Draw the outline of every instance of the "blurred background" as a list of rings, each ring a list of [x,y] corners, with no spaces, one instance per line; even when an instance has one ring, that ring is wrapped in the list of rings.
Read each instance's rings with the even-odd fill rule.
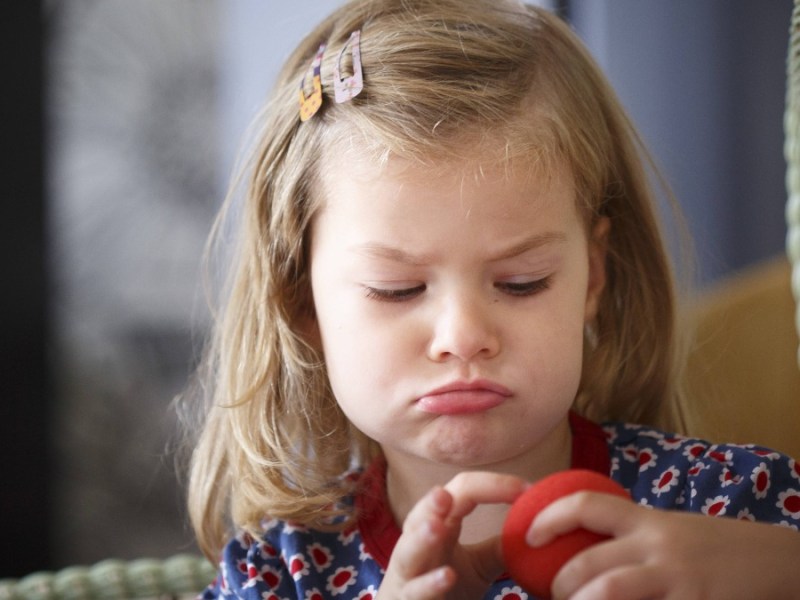
[[[302,35],[341,2],[337,0],[136,0],[33,0],[7,4],[2,11],[3,111],[3,167],[0,272],[3,278],[0,395],[0,578],[107,558],[162,557],[194,548],[183,510],[182,472],[174,464],[179,437],[173,399],[183,388],[197,358],[208,318],[201,288],[201,255],[205,239],[223,195],[243,133],[267,93],[281,63]],[[571,21],[612,81],[680,201],[696,243],[699,285],[705,286],[783,252],[785,196],[782,123],[791,0],[562,0],[545,3]]]

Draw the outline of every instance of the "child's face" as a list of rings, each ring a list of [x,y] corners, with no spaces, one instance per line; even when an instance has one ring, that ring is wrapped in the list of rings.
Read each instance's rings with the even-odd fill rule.
[[[324,202],[312,225],[311,280],[320,337],[332,388],[343,411],[358,428],[382,445],[388,460],[401,457],[458,467],[493,468],[518,471],[540,462],[541,450],[558,434],[563,444],[567,415],[580,381],[585,323],[593,319],[604,280],[603,224],[588,234],[578,213],[572,182],[566,168],[550,179],[490,170],[481,177],[457,167],[436,173],[392,160],[384,169],[365,161],[334,164],[323,184]]]

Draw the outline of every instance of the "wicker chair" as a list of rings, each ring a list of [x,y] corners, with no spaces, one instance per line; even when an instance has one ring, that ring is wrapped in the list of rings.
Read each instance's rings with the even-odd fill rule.
[[[787,87],[787,103],[785,115],[785,155],[787,162],[787,182],[788,198],[786,208],[786,216],[788,229],[786,246],[788,256],[792,264],[791,285],[796,303],[795,326],[800,335],[800,0],[795,0],[792,18],[788,60]],[[798,348],[798,364],[800,364],[800,348]]]
[[[213,580],[215,573],[213,566],[205,559],[197,556],[184,554],[174,556],[165,560],[141,559],[128,562],[112,559],[103,561],[89,567],[69,567],[55,573],[45,572],[31,574],[19,580],[0,580],[0,600],[132,600],[136,599],[173,600],[194,597]]]

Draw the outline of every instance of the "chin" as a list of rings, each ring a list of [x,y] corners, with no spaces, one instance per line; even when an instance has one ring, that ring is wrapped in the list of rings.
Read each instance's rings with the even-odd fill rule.
[[[467,432],[462,430],[439,434],[431,441],[426,449],[425,455],[433,462],[446,465],[463,468],[477,468],[497,462],[497,443],[488,432],[487,427],[481,429]]]

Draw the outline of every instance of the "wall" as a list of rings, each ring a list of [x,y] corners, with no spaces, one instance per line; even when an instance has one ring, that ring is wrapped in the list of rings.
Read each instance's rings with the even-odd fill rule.
[[[686,214],[696,246],[700,282],[707,283],[735,270],[783,252],[786,227],[784,219],[785,196],[782,122],[785,98],[785,65],[792,0],[700,0],[571,0],[570,11],[575,26],[607,74],[669,181]]]

